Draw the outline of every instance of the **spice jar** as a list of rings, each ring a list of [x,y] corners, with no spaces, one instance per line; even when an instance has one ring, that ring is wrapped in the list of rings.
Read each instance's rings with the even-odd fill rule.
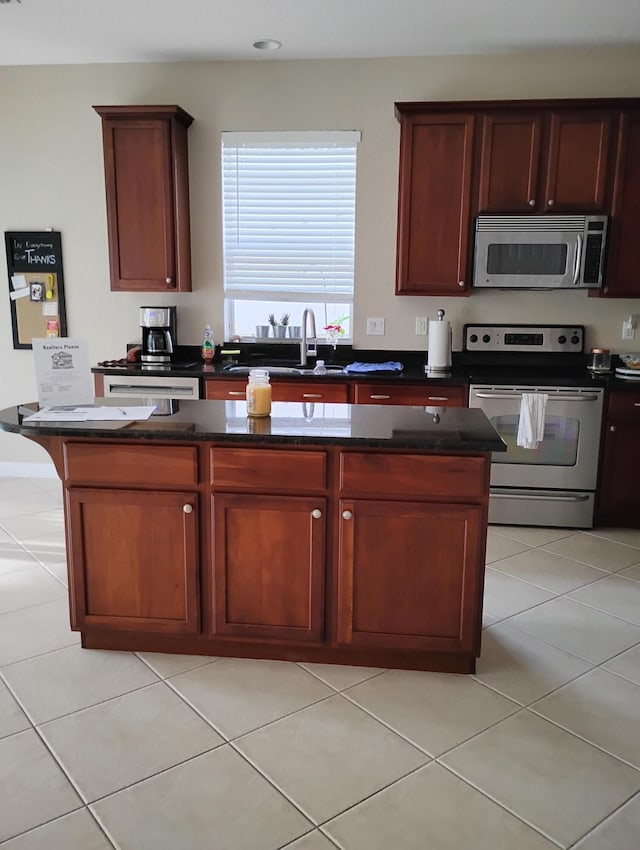
[[[247,415],[251,417],[265,417],[270,415],[271,411],[271,386],[269,382],[269,374],[267,370],[259,369],[252,369],[249,373],[249,377],[246,392]]]

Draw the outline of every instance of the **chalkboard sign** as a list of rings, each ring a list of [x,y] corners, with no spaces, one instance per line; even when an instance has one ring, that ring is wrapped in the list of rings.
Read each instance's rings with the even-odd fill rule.
[[[34,232],[5,232],[5,238],[14,349],[32,349],[32,338],[61,337],[67,335],[61,240],[61,234],[56,231],[38,231]]]

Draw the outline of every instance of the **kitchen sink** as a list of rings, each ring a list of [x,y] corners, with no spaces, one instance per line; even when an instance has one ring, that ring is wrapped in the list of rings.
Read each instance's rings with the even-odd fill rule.
[[[321,373],[314,373],[314,367],[310,366],[294,365],[289,366],[285,365],[255,364],[250,365],[229,365],[224,367],[222,371],[238,374],[247,375],[251,369],[262,369],[268,371],[270,375],[313,375],[317,374],[322,377]],[[327,374],[343,374],[343,367],[339,366],[325,366]]]

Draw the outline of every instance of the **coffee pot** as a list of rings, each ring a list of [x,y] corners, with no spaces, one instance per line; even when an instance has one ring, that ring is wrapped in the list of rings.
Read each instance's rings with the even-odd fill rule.
[[[140,324],[142,328],[142,344],[141,363],[160,365],[170,363],[176,341],[176,307],[140,307]]]

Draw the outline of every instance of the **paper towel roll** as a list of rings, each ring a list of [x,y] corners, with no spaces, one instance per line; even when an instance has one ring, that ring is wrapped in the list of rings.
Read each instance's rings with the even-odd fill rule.
[[[428,324],[428,351],[427,368],[428,372],[446,372],[450,370],[451,366],[451,333],[449,321],[443,320],[430,320]]]

